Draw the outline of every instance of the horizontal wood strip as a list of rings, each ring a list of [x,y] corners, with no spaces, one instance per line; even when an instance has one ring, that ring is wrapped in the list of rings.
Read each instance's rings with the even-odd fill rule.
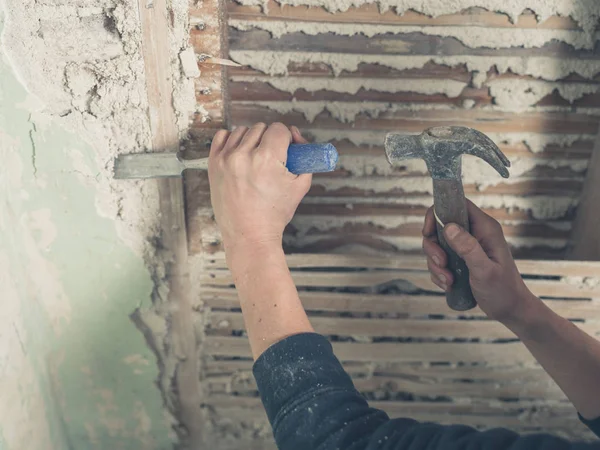
[[[457,383],[428,380],[412,380],[395,377],[374,376],[366,378],[353,378],[355,388],[362,393],[382,391],[393,393],[404,393],[431,398],[438,397],[468,398],[476,401],[480,399],[496,399],[501,398],[526,400],[531,399],[543,399],[551,401],[567,401],[567,397],[554,382],[542,383],[538,382],[503,385],[492,383]],[[206,379],[210,394],[220,394],[235,393],[241,395],[249,395],[258,392],[255,380],[251,373],[247,373],[242,377],[237,376],[229,377],[215,377]]]
[[[481,188],[473,184],[464,184],[464,191],[467,196],[482,195],[493,195],[532,196],[543,195],[570,196],[581,192],[583,183],[581,175],[570,179],[533,178],[533,176],[522,181],[507,183],[500,183],[492,186]],[[317,176],[313,178],[313,183],[308,195],[315,197],[358,197],[373,198],[380,197],[384,199],[394,194],[429,194],[428,190],[417,186],[411,188],[410,183],[406,183],[408,177],[386,177],[383,181],[382,186],[392,178],[398,181],[398,187],[386,190],[362,188],[359,177],[347,177],[347,186],[339,187],[332,187],[328,180],[338,181],[336,177]],[[369,180],[378,179],[374,176],[370,176]]]
[[[385,113],[376,119],[369,118],[359,115],[352,123],[345,124],[322,112],[317,118],[320,128],[340,130],[342,134],[344,129],[359,130],[394,130],[400,132],[420,133],[423,129],[436,126],[465,126],[477,129],[485,133],[558,133],[595,134],[598,129],[598,120],[586,115],[549,112],[545,113],[526,113],[518,115],[513,113],[489,112],[466,110],[456,110],[450,114],[446,111],[422,111],[416,116],[411,111],[401,111],[393,113]],[[279,121],[305,128],[309,127],[313,123],[307,121],[303,114],[295,111],[283,114],[263,106],[244,104],[232,102],[232,120],[239,125],[251,125],[257,122],[265,122],[270,123]]]
[[[401,280],[408,282],[420,289],[433,292],[440,292],[439,288],[431,282],[429,272],[422,272],[403,270],[391,271],[349,272],[344,273],[326,272],[292,272],[292,276],[297,286],[302,287],[316,287],[329,288],[340,287],[349,288],[353,287],[360,288],[376,286]],[[553,280],[527,280],[526,284],[533,293],[538,296],[568,298],[581,298],[600,297],[600,285],[595,287],[581,286]],[[228,286],[233,285],[233,279],[228,271],[207,271],[200,276],[200,282],[207,286]]]
[[[333,346],[336,356],[343,361],[374,362],[477,362],[485,361],[490,365],[503,365],[510,364],[533,363],[534,359],[524,346],[520,343],[489,344],[484,343],[359,343],[333,342]],[[227,356],[250,357],[251,355],[247,338],[207,336],[204,347],[206,354],[216,356]]]
[[[363,378],[371,376],[377,376],[393,378],[426,380],[432,383],[440,380],[462,382],[469,380],[481,382],[504,384],[517,383],[540,383],[547,384],[552,382],[548,374],[538,364],[526,366],[513,365],[503,366],[467,365],[425,365],[418,363],[373,363],[343,362],[344,369],[355,378]],[[251,372],[253,364],[253,360],[216,360],[208,357],[204,362],[203,367],[207,377],[231,376],[239,372]]]
[[[305,309],[310,312],[315,311],[350,313],[391,314],[401,314],[417,316],[442,314],[446,317],[482,317],[486,315],[478,307],[468,311],[459,312],[451,310],[446,307],[444,296],[400,295],[376,295],[345,293],[319,292],[310,292],[300,291],[300,298]],[[558,314],[569,319],[600,320],[600,301],[576,300],[552,300],[545,300],[546,305]],[[229,309],[240,308],[237,292],[234,288],[216,288],[202,287],[201,298],[205,306],[215,309]]]
[[[426,261],[422,256],[402,255],[392,258],[381,256],[340,254],[291,254],[286,256],[286,260],[290,268],[294,269],[305,268],[361,268],[384,269],[427,270]],[[559,260],[554,261],[536,260],[517,260],[516,264],[520,272],[525,275],[570,276],[579,276],[596,277],[600,276],[600,262]],[[205,259],[206,268],[215,269],[227,269],[224,252],[211,255]]]
[[[370,402],[371,405],[387,412],[390,417],[407,417],[422,422],[439,423],[445,425],[465,425],[480,428],[494,428],[498,427],[509,428],[524,434],[539,432],[541,428],[554,434],[578,440],[584,438],[593,439],[593,435],[582,423],[577,420],[576,412],[570,413],[566,412],[555,417],[541,417],[531,414],[520,417],[514,416],[507,416],[499,409],[495,415],[465,414],[448,414],[445,407],[437,407],[428,412],[411,411],[410,407],[405,408],[392,402]],[[236,406],[222,407],[217,405],[209,398],[205,403],[213,407],[217,415],[234,421],[254,424],[266,422],[267,418],[264,412],[256,413],[261,410],[260,404],[242,407]]]
[[[468,339],[479,338],[485,341],[500,339],[516,339],[516,335],[499,322],[484,320],[426,320],[404,319],[328,317],[311,316],[310,321],[316,332],[324,335],[378,337],[415,338],[419,339],[454,338]],[[207,332],[214,330],[230,334],[235,330],[245,330],[244,320],[241,312],[220,312],[212,311],[208,317]],[[600,323],[592,324],[576,324],[579,328],[591,335],[596,337],[600,332]]]
[[[344,72],[338,75],[342,78],[348,77],[389,78],[394,77],[398,79],[407,78],[411,79],[420,77],[430,79],[446,80],[447,79],[469,83],[472,77],[471,73],[464,65],[451,67],[446,65],[437,64],[432,61],[425,63],[422,67],[413,69],[397,70],[383,65],[368,63],[361,64],[352,72]],[[314,77],[331,77],[332,73],[331,68],[323,64],[313,63],[291,62],[288,68],[288,74],[292,76],[305,77],[309,76]],[[264,76],[264,73],[249,66],[229,67],[228,72],[229,76]]]
[[[595,60],[600,59],[600,50],[575,50],[570,45],[560,42],[552,41],[540,47],[532,48],[515,47],[494,49],[485,47],[471,48],[454,38],[421,34],[423,33],[389,34],[368,37],[361,35],[348,36],[330,33],[326,34],[312,35],[301,33],[286,34],[274,40],[269,32],[261,30],[242,31],[230,28],[229,33],[230,49],[235,50],[268,50],[281,52],[294,51],[305,51],[335,53],[362,53],[368,48],[372,54],[393,55],[424,55],[447,56],[465,55],[472,56],[515,57],[532,57],[571,58]]]
[[[404,216],[418,218],[422,220],[433,201],[431,195],[421,195],[413,193],[410,198],[401,196],[381,197],[348,197],[344,198],[323,196],[307,196],[299,206],[296,214],[303,215],[334,215],[342,216],[365,215],[371,214],[375,216]],[[529,198],[530,203],[527,208],[514,204],[509,209],[501,203],[496,207],[485,207],[481,209],[501,223],[507,221],[511,223],[532,221],[540,223],[540,219],[535,217],[530,210],[531,206],[544,199]],[[559,216],[558,220],[562,221],[573,218],[573,211],[568,210],[564,215]],[[476,204],[480,200],[485,200],[484,196],[470,196]],[[542,222],[553,223],[552,218]],[[353,205],[349,209],[348,204]]]
[[[507,15],[481,9],[476,10],[470,9],[468,12],[432,17],[412,11],[408,11],[401,15],[397,14],[391,10],[381,14],[379,7],[375,4],[362,5],[358,7],[351,7],[346,11],[342,11],[332,14],[323,8],[303,6],[282,5],[272,0],[267,2],[266,14],[259,6],[244,6],[232,0],[227,3],[229,17],[237,19],[283,19],[322,22],[390,24],[417,25],[437,25],[478,26],[516,28],[565,29],[578,29],[577,25],[571,18],[553,16],[539,23],[533,13],[522,13],[514,23],[510,21]]]
[[[354,102],[384,102],[408,104],[422,104],[426,105],[437,104],[458,107],[463,107],[465,100],[475,101],[474,108],[493,104],[493,100],[487,88],[478,89],[466,87],[459,96],[450,97],[442,93],[430,94],[412,92],[408,89],[389,92],[387,87],[380,90],[361,88],[355,93],[337,92],[325,89],[315,91],[304,89],[301,82],[292,93],[280,90],[269,83],[269,78],[265,77],[254,81],[246,81],[235,79],[230,81],[229,86],[232,101],[293,101],[310,101],[317,98],[321,101]],[[566,101],[559,95],[551,94],[538,101],[537,106],[570,106],[591,108],[600,106],[600,94],[586,94],[570,103]],[[383,88],[389,79],[381,78],[371,78],[381,81]],[[300,81],[303,77],[297,77]]]
[[[290,229],[299,230],[313,237],[328,235],[334,233],[339,236],[360,233],[368,233],[375,237],[414,237],[422,240],[422,220],[402,222],[403,218],[398,224],[390,223],[390,216],[379,216],[366,214],[362,215],[344,215],[345,221],[334,214],[324,215],[326,214],[313,215],[297,214],[291,222]],[[567,239],[570,234],[570,229],[557,229],[549,224],[539,223],[521,223],[503,225],[504,234],[508,239],[513,237],[522,239],[528,237],[538,239]],[[333,220],[333,223],[328,223],[328,220]]]
[[[519,415],[524,411],[540,406],[540,401],[523,400],[515,402],[499,402],[495,404],[480,402],[466,403],[450,402],[406,401],[370,401],[369,403],[372,407],[385,410],[395,416],[406,414],[416,414],[443,411],[447,414],[464,415],[468,414],[493,415],[499,413]],[[244,407],[260,407],[261,403],[259,398],[254,396],[241,396],[213,395],[206,397],[206,403],[216,406],[227,407],[235,406]],[[537,417],[561,417],[572,413],[575,409],[569,402],[547,402],[552,411],[540,411]]]

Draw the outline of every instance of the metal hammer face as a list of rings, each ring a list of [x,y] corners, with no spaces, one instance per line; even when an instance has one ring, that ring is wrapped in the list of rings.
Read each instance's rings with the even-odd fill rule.
[[[419,135],[404,135],[393,133],[387,135],[385,141],[385,149],[387,158],[392,166],[399,165],[400,161],[407,159],[418,158],[425,160],[428,169],[433,179],[449,179],[460,180],[462,155],[467,154],[479,157],[492,166],[503,178],[508,178],[510,162],[491,139],[479,131],[470,128],[454,126],[450,127],[437,127],[428,129]]]

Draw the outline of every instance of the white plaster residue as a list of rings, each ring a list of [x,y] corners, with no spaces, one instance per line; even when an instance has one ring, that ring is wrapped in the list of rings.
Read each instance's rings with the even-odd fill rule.
[[[582,289],[594,289],[600,287],[600,277],[588,277],[570,276],[568,277],[564,277],[560,279],[568,284],[576,286]]]
[[[179,56],[182,67],[183,74],[189,78],[195,78],[200,76],[200,72],[197,61],[196,56],[192,48],[189,47],[179,53]]]
[[[234,103],[237,105],[260,106],[276,111],[280,114],[284,115],[294,111],[303,114],[308,122],[313,122],[318,115],[324,112],[328,112],[335,119],[343,123],[353,123],[358,115],[365,115],[371,118],[376,118],[385,113],[391,113],[403,111],[441,110],[446,111],[450,111],[454,109],[453,105],[418,103],[393,103],[371,102],[348,102],[326,101],[296,101],[294,98],[291,102],[287,101],[270,101],[266,102],[248,101],[239,101]]]
[[[487,133],[485,134],[497,144],[506,144],[511,145],[523,143],[534,153],[542,153],[547,145],[556,145],[562,147],[566,147],[570,146],[576,142],[594,142],[596,136],[592,134],[550,134],[528,133]],[[313,128],[309,128],[302,131],[307,135],[311,137],[318,142],[340,142],[347,141],[357,146],[361,146],[382,147],[388,131],[325,129]]]
[[[519,16],[527,9],[533,10],[539,23],[554,15],[571,17],[585,30],[594,31],[600,17],[600,4],[595,0],[529,0],[525,3],[521,0],[401,0],[279,0],[280,5],[290,5],[294,6],[303,5],[323,8],[330,12],[346,11],[353,7],[359,7],[366,4],[377,4],[382,12],[393,10],[398,14],[413,10],[432,17],[458,13],[469,8],[482,8],[508,15],[512,22],[516,22]],[[267,0],[235,0],[240,4],[261,6],[266,10]]]
[[[406,112],[433,111],[442,111],[449,115],[461,108],[451,104],[429,103],[399,103],[377,102],[327,101],[299,101],[292,97],[292,101],[236,101],[233,105],[242,105],[252,107],[261,107],[273,110],[283,115],[293,112],[302,113],[308,122],[313,122],[322,113],[327,112],[335,119],[343,123],[350,123],[355,121],[358,116],[367,116],[371,118],[376,118],[390,114]],[[483,113],[510,113],[515,111],[515,105],[521,112],[542,113],[553,113],[557,112],[577,114],[600,117],[600,109],[596,108],[574,107],[558,105],[546,106],[534,106],[522,107],[520,100],[515,100],[514,104],[507,107],[503,105],[487,105],[478,109]],[[506,115],[497,117],[501,121]]]
[[[267,31],[275,38],[279,38],[284,35],[294,33],[302,33],[308,35],[314,35],[330,33],[346,36],[363,35],[367,37],[372,37],[377,35],[394,34],[421,33],[427,35],[454,38],[471,48],[502,48],[521,47],[530,48],[541,47],[552,41],[559,41],[567,43],[577,49],[593,49],[597,36],[592,32],[586,32],[578,30],[539,28],[522,28],[467,26],[426,26],[355,24],[346,23],[261,20],[244,20],[232,19],[228,22],[231,27],[243,31],[258,29]]]
[[[135,0],[93,0],[79,1],[68,4],[62,1],[47,0],[41,4],[32,0],[4,0],[6,21],[2,38],[3,48],[23,83],[38,101],[28,101],[27,109],[35,108],[35,123],[40,125],[43,115],[53,116],[60,124],[82,136],[95,147],[97,157],[95,163],[102,170],[93,176],[97,190],[96,207],[102,215],[115,220],[119,236],[140,254],[148,253],[148,236],[155,232],[157,217],[157,193],[155,187],[137,182],[113,182],[112,177],[113,158],[119,153],[138,152],[150,147],[150,134],[145,93],[144,67],[141,52],[138,6]]]
[[[396,92],[410,92],[429,95],[436,94],[442,94],[452,98],[459,96],[467,85],[466,83],[448,79],[441,80],[421,79],[386,79],[347,77],[333,78],[284,77],[232,76],[229,81],[242,83],[265,82],[281,91],[292,93],[302,90],[313,93],[323,90],[340,93],[356,94],[359,90],[396,93]]]
[[[466,65],[469,70],[482,74],[473,81],[478,88],[485,82],[487,71],[495,66],[500,73],[512,72],[521,75],[527,75],[546,80],[553,81],[559,80],[573,73],[589,79],[600,73],[600,61],[591,59],[587,60],[579,59],[563,59],[548,57],[521,57],[456,55],[452,56],[390,55],[356,54],[350,53],[294,52],[279,52],[256,50],[231,50],[230,55],[233,60],[241,64],[271,75],[287,75],[290,63],[321,63],[329,66],[336,76],[344,72],[355,72],[360,64],[374,64],[398,70],[404,70],[421,68],[430,61],[440,65],[454,67],[462,65]]]
[[[518,112],[523,111],[536,104],[545,97],[556,91],[560,94],[560,96],[571,103],[581,98],[587,94],[595,94],[600,92],[600,84],[596,83],[561,83],[538,80],[526,80],[518,78],[512,78],[508,79],[495,79],[485,83],[490,89],[490,94],[494,98],[495,104],[507,110]]]

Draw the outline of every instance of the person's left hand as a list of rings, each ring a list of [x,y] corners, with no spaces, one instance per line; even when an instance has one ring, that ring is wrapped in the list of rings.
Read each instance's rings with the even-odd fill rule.
[[[256,248],[265,244],[281,246],[284,229],[292,218],[300,202],[310,188],[312,177],[309,173],[298,176],[291,173],[285,167],[289,143],[306,143],[297,128],[290,129],[281,123],[275,123],[269,126],[259,123],[249,129],[241,126],[232,132],[221,130],[214,137],[209,156],[209,177],[211,192],[211,201],[226,251],[236,248]]]

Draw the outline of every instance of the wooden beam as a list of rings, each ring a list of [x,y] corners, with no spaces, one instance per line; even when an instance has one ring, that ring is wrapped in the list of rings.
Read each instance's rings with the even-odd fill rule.
[[[170,313],[168,318],[170,334],[169,339],[172,353],[176,366],[174,380],[177,397],[175,401],[176,408],[173,412],[186,431],[187,443],[190,448],[201,448],[202,442],[203,414],[200,407],[201,400],[198,382],[199,374],[197,345],[192,320],[192,297],[189,276],[187,241],[184,212],[183,186],[181,179],[162,179],[157,181],[160,199],[161,223],[161,246],[165,256],[165,278],[169,288],[167,298]],[[146,0],[139,0],[139,7],[142,30],[142,47],[152,135],[152,146],[154,151],[171,152],[179,150],[179,131],[176,124],[176,116],[173,107],[173,89],[170,62],[173,58],[169,46],[170,39],[169,10],[165,0],[155,0],[150,8]]]
[[[567,257],[572,260],[600,261],[600,133],[596,140],[596,144],[590,160],[586,178],[581,196],[581,200],[577,211],[571,237],[571,247]],[[600,270],[597,275],[600,276]]]
[[[195,81],[197,103],[209,115],[197,114],[194,118],[194,129],[186,146],[186,157],[207,157],[212,137],[217,130],[229,127],[229,97],[225,66],[200,62],[201,77]],[[186,215],[189,238],[190,254],[201,254],[215,245],[219,246],[220,235],[215,222],[211,205],[208,175],[206,171],[186,171],[184,175],[186,191]],[[227,28],[225,15],[226,9],[222,0],[206,0],[195,3],[190,9],[191,31],[190,41],[194,47],[197,57],[201,60],[207,55],[218,58],[228,58]]]

